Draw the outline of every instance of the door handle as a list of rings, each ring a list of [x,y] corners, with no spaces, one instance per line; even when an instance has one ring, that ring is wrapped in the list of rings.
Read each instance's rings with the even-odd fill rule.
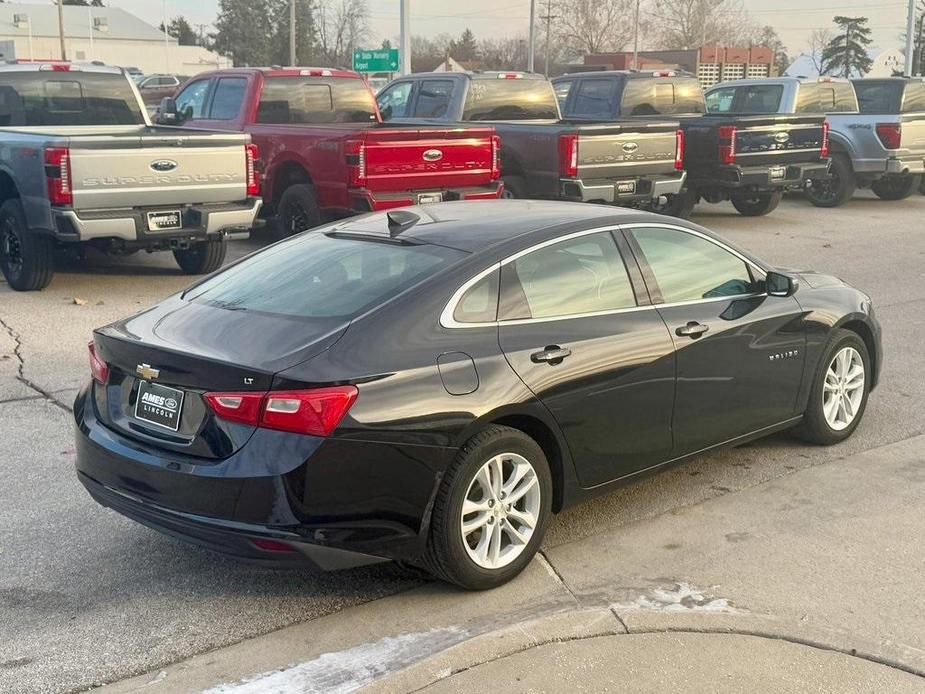
[[[685,336],[694,339],[698,338],[709,329],[707,325],[701,324],[695,321],[691,321],[685,325],[676,329],[676,335],[684,337]]]
[[[563,348],[557,345],[546,346],[542,351],[531,354],[530,358],[532,362],[537,363],[545,362],[554,365],[561,363],[566,358],[571,355],[571,350],[567,348]]]

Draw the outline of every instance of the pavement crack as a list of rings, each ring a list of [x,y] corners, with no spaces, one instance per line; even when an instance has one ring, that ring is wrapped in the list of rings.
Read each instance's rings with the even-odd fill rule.
[[[36,392],[41,398],[67,412],[71,412],[72,408],[58,400],[54,395],[26,377],[25,372],[25,358],[23,354],[23,344],[22,339],[18,332],[4,320],[0,317],[0,324],[7,333],[14,344],[13,355],[17,362],[17,372],[16,379],[32,390]]]
[[[630,632],[628,625],[626,624],[613,605],[610,606],[610,611],[622,627],[626,634],[629,634]]]
[[[537,556],[548,572],[562,587],[571,597],[579,607],[583,606],[581,601],[567,583],[562,575],[549,559],[544,550],[540,549],[537,552]]]

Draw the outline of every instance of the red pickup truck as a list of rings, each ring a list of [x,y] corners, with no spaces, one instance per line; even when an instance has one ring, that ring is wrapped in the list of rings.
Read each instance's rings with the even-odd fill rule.
[[[282,233],[295,233],[329,219],[369,211],[444,200],[499,198],[504,187],[500,179],[500,140],[492,127],[404,126],[383,123],[371,89],[356,72],[325,68],[239,68],[201,73],[187,82],[172,99],[164,99],[157,118],[161,124],[249,133],[259,152],[264,174],[264,216],[277,216]]]

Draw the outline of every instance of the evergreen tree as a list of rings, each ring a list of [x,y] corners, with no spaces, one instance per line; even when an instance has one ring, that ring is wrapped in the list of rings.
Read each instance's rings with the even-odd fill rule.
[[[867,25],[868,19],[864,17],[854,17],[836,16],[833,20],[838,28],[839,32],[828,44],[822,52],[822,73],[841,76],[846,78],[863,76],[871,69],[873,62],[866,49],[872,42],[870,29]]]
[[[267,66],[275,63],[276,54],[280,48],[274,20],[278,19],[278,13],[272,12],[272,0],[219,0],[218,16],[215,23],[214,46],[215,50],[232,58],[235,66]]]
[[[450,43],[449,50],[451,56],[458,61],[472,61],[478,59],[478,46],[473,32],[467,27],[462,33],[459,40],[455,40]]]
[[[198,36],[186,18],[181,15],[171,19],[167,27],[166,32],[168,35],[177,39],[179,45],[198,45]],[[159,26],[161,31],[165,31],[163,21]]]

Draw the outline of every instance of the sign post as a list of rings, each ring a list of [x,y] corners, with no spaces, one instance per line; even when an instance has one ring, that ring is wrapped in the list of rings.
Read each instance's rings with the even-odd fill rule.
[[[364,73],[393,73],[398,71],[399,67],[399,49],[379,49],[365,50],[359,49],[354,51],[353,56],[353,62],[352,66],[354,71]]]

